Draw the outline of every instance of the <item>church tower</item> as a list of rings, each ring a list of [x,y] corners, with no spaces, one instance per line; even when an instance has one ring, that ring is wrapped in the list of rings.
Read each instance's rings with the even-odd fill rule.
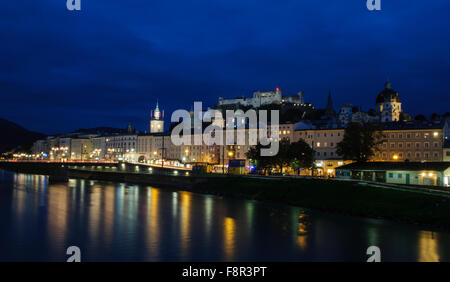
[[[391,88],[391,84],[388,80],[385,84],[385,89],[379,93],[376,99],[377,108],[380,114],[381,122],[385,122],[400,121],[400,115],[402,111],[401,106],[401,101],[398,92]]]
[[[331,91],[330,89],[328,96],[326,109],[325,107],[325,115],[330,118],[335,117],[336,117],[336,113],[334,108],[333,105],[331,93]]]
[[[161,117],[161,111],[160,113],[158,102],[157,102],[155,110],[152,113],[151,111],[150,129],[150,133],[159,133],[164,131],[164,119],[163,121],[164,116],[162,115]]]

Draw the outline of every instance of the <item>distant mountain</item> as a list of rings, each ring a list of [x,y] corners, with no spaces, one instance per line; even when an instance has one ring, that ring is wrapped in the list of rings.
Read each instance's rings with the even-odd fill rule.
[[[98,127],[94,128],[85,128],[79,129],[71,133],[86,134],[97,134],[101,135],[116,134],[116,133],[120,134],[127,133],[127,129],[123,129],[108,127]]]
[[[22,127],[17,124],[7,120],[0,118],[0,130],[1,134],[0,143],[0,152],[5,152],[15,148],[20,147],[26,149],[30,148],[35,141],[46,137],[46,135],[28,130]]]

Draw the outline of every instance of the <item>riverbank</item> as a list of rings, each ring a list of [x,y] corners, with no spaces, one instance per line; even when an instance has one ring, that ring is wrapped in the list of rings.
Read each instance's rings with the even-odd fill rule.
[[[381,218],[433,227],[450,229],[450,199],[438,196],[359,185],[349,182],[330,180],[308,179],[262,179],[239,177],[228,177],[223,179],[211,178],[188,189],[194,192],[237,197],[265,201],[271,201],[336,213],[376,218]]]
[[[180,174],[176,176],[167,174],[139,173],[127,171],[114,171],[82,169],[68,169],[67,174],[69,178],[122,182],[145,185],[153,185],[157,187],[168,187],[200,193],[204,193],[230,197],[237,197],[254,200],[275,202],[336,213],[376,218],[381,218],[433,227],[450,229],[450,199],[442,196],[408,191],[402,191],[377,187],[357,185],[353,182],[332,180],[255,177],[218,175],[189,176]],[[21,165],[12,171],[27,173],[33,173]]]

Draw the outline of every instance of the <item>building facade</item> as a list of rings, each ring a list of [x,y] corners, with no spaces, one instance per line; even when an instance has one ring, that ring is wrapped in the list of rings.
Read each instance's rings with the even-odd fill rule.
[[[261,91],[254,92],[252,98],[246,98],[244,97],[232,99],[224,99],[221,97],[219,97],[218,106],[240,106],[257,108],[265,105],[272,104],[279,104],[283,103],[288,104],[304,104],[304,99],[302,90],[296,94],[298,95],[291,95],[283,96],[280,88],[276,88],[274,91],[260,92]]]
[[[418,121],[402,123],[395,122],[383,124],[383,141],[372,160],[375,161],[398,161],[429,162],[444,161],[444,142],[448,136],[448,120],[444,120],[440,122],[420,122]]]
[[[449,187],[450,177],[450,162],[428,162],[424,163],[420,162],[404,162],[400,163],[396,162],[371,162],[367,163],[354,163],[342,166],[336,169],[336,175],[338,178],[371,181],[394,184],[420,185]]]
[[[317,175],[328,176],[335,176],[335,168],[351,162],[352,161],[345,160],[337,154],[337,144],[343,140],[344,134],[344,128],[337,128],[335,129],[305,129],[295,130],[293,140],[295,142],[302,140],[308,144],[314,151],[314,163],[317,171]]]
[[[107,136],[105,145],[106,149],[105,159],[118,160],[137,161],[136,151],[137,147],[137,134],[131,133],[133,134],[117,135],[111,136]]]
[[[92,149],[93,148],[92,141],[90,138],[73,138],[75,139],[71,139],[71,144],[70,159],[73,160],[78,160],[82,161],[85,160],[89,160],[91,159]]]

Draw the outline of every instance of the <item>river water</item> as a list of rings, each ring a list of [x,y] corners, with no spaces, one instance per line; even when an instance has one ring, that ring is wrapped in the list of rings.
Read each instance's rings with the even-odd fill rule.
[[[80,247],[82,261],[367,261],[366,249],[370,246],[377,246],[381,249],[381,261],[450,261],[450,232],[434,231],[425,228],[383,220],[362,218],[331,214],[290,206],[239,199],[225,198],[157,187],[72,179],[68,183],[50,185],[46,176],[16,174],[0,170],[0,261],[65,261],[68,257],[65,250],[70,246]]]

